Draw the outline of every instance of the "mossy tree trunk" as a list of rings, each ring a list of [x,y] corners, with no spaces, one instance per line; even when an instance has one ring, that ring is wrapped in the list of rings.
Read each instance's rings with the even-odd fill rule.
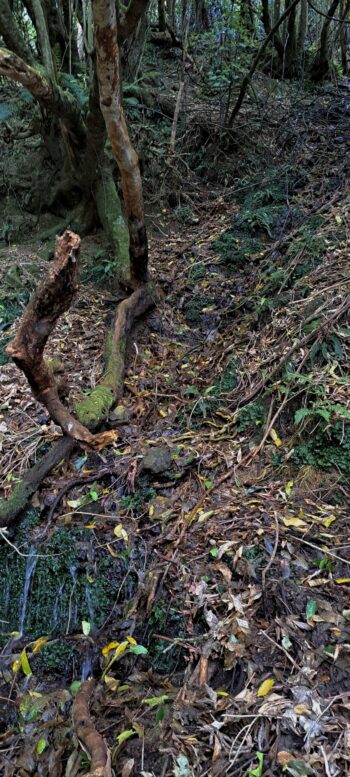
[[[129,232],[130,276],[127,284],[134,289],[147,280],[148,268],[148,250],[144,211],[142,183],[137,154],[130,140],[122,104],[121,90],[120,59],[116,8],[114,0],[94,0],[92,5],[95,31],[97,66],[101,111],[104,118],[113,154],[119,170]]]

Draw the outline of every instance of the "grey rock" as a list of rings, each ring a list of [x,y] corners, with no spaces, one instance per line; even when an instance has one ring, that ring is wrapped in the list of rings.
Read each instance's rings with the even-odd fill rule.
[[[164,447],[155,447],[147,451],[143,458],[142,467],[145,470],[154,474],[158,474],[163,472],[167,470],[171,466],[172,460],[171,456],[171,452],[168,448]]]

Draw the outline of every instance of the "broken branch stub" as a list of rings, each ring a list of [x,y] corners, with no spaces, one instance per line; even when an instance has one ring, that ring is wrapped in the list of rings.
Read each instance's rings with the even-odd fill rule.
[[[60,316],[69,308],[78,288],[78,266],[80,243],[80,237],[72,232],[66,231],[63,236],[56,238],[55,258],[46,276],[32,297],[21,319],[18,331],[6,350],[20,370],[25,374],[36,400],[46,407],[52,420],[60,426],[65,434],[77,441],[95,449],[103,447],[116,438],[115,432],[105,432],[95,436],[70,414],[59,398],[54,376],[44,359],[43,354],[46,343]]]

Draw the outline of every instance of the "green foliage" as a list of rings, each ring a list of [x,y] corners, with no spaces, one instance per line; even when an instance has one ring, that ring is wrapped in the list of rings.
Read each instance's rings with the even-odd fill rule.
[[[81,277],[82,283],[92,283],[98,286],[104,285],[107,279],[114,279],[116,272],[116,260],[104,247],[98,247],[87,257],[81,271]]]
[[[74,96],[83,112],[87,111],[88,103],[88,94],[82,79],[79,80],[78,78],[68,73],[60,72],[60,83],[62,88],[70,92]]]
[[[187,324],[199,324],[203,310],[207,306],[209,306],[212,301],[211,297],[206,295],[198,294],[197,296],[193,296],[190,301],[186,310],[185,316]]]
[[[307,439],[303,440],[295,448],[293,455],[294,462],[299,465],[308,465],[322,469],[327,470],[335,467],[339,470],[348,478],[350,474],[350,424],[338,421],[331,426],[323,424],[321,419],[314,432],[308,435]]]
[[[225,402],[225,398],[229,393],[235,389],[238,383],[237,368],[237,362],[231,359],[227,364],[222,374],[216,377],[212,385],[205,390],[202,395],[198,395],[194,401],[189,405],[188,409],[190,413],[190,417],[199,417],[206,418],[214,414]]]
[[[151,612],[148,619],[148,626],[147,643],[151,664],[154,670],[160,673],[168,673],[174,670],[180,659],[184,651],[175,642],[172,646],[169,640],[153,639],[153,634],[159,632],[165,635],[169,638],[174,637],[174,639],[184,637],[186,633],[184,619],[181,613],[173,606],[169,606],[169,602],[162,599],[158,599],[153,603]]]
[[[237,427],[239,432],[242,433],[251,428],[261,427],[264,423],[266,416],[266,410],[262,402],[258,400],[255,400],[239,410],[237,417]]]
[[[99,629],[111,611],[117,594],[121,595],[130,561],[120,554],[114,559],[104,550],[96,550],[92,537],[87,530],[61,528],[57,529],[44,549],[37,547],[28,551],[28,525],[23,525],[17,535],[15,540],[27,557],[8,553],[8,546],[4,543],[0,550],[0,563],[4,571],[4,584],[0,592],[0,608],[2,615],[0,642],[4,644],[8,638],[8,633],[18,629],[23,603],[23,592],[28,565],[31,559],[35,561],[29,582],[28,600],[24,621],[23,632],[27,639],[33,640],[48,634],[51,642],[30,661],[35,672],[40,667],[41,671],[58,672],[72,668],[73,661],[79,660],[78,644],[69,640],[69,635],[81,631],[81,624],[84,620],[90,622],[92,630]],[[128,595],[132,596],[135,589],[136,576],[128,574]],[[130,552],[137,567],[138,559],[136,550],[130,548]]]
[[[195,262],[191,267],[189,273],[189,282],[194,284],[201,280],[205,277],[206,273],[205,263],[201,262]]]
[[[195,218],[194,214],[191,208],[187,206],[179,206],[175,209],[174,214],[178,220],[182,221],[185,223],[193,223],[193,222]]]
[[[122,496],[119,501],[119,508],[122,510],[137,512],[141,510],[145,503],[150,502],[156,495],[155,489],[149,486],[149,478],[145,475],[141,475],[138,479],[138,488],[132,493]]]
[[[316,233],[317,228],[324,222],[322,216],[312,216],[301,229],[297,237],[293,240],[288,249],[286,256],[289,261],[294,261],[299,257],[290,277],[290,284],[310,273],[321,262],[326,246],[324,238]]]
[[[219,255],[222,261],[228,265],[236,265],[245,264],[247,258],[253,257],[259,254],[264,248],[262,241],[255,238],[247,237],[242,238],[237,236],[237,230],[229,229],[221,235],[218,239],[213,242],[212,247]]]
[[[246,208],[242,209],[236,220],[237,226],[247,230],[258,230],[265,231],[272,238],[272,231],[275,219],[278,212],[278,209],[271,206],[270,208],[265,207],[255,208]]]

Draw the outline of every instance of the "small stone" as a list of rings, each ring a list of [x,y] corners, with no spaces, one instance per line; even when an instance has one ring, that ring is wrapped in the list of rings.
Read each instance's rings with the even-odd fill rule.
[[[128,409],[122,405],[118,405],[114,410],[109,413],[109,420],[115,423],[127,423],[130,419],[130,413]]]
[[[170,468],[172,461],[171,452],[168,448],[164,447],[155,447],[146,452],[143,458],[143,469],[150,472],[154,474],[158,474],[163,472]]]

